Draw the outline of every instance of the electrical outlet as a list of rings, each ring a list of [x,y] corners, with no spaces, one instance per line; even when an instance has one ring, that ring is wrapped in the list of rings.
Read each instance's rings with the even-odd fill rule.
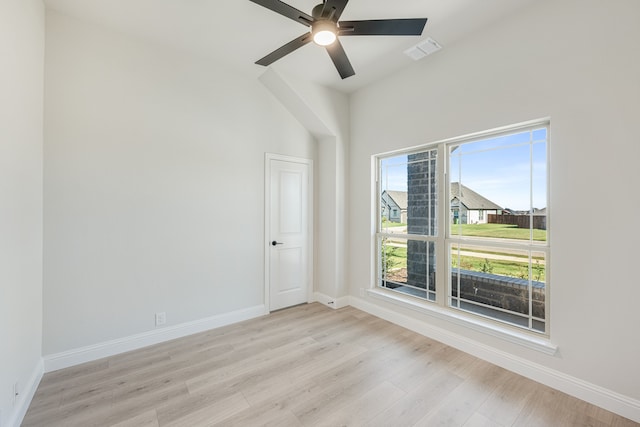
[[[156,326],[164,325],[166,322],[166,313],[164,312],[159,312],[155,314],[155,322]]]

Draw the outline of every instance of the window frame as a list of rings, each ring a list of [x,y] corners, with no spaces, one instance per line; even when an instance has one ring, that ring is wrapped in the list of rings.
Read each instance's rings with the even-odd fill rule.
[[[547,341],[551,335],[551,315],[550,311],[551,281],[550,255],[551,251],[550,202],[550,120],[546,118],[434,142],[407,149],[373,155],[376,199],[374,216],[375,226],[373,250],[378,255],[374,257],[373,294],[387,295],[396,302],[405,302],[410,306],[422,308],[455,319],[485,326],[493,330],[522,338],[528,342],[542,340],[542,346],[535,344],[536,348],[550,354],[555,353],[555,347]],[[449,156],[450,147],[480,140],[515,134],[542,128],[546,129],[545,151],[546,159],[545,169],[547,233],[545,242],[536,242],[531,238],[516,246],[527,249],[531,252],[543,252],[545,259],[545,306],[544,332],[532,328],[531,320],[526,328],[507,321],[457,308],[450,305],[453,285],[450,252],[451,244],[485,245],[486,239],[460,236],[452,237],[450,216],[451,212],[451,198],[449,170],[450,162]],[[417,297],[382,287],[381,263],[382,239],[389,236],[382,227],[381,215],[382,169],[383,160],[398,156],[419,153],[437,149],[436,165],[437,217],[437,227],[435,235],[421,238],[435,243],[435,267],[436,275],[434,299]],[[418,235],[405,233],[395,236],[406,239],[413,239]],[[529,258],[529,272],[531,273],[532,258]],[[491,242],[490,246],[501,246],[500,243]],[[532,211],[530,217],[532,222],[534,216]],[[527,316],[532,317],[532,310]],[[529,295],[531,296],[531,280]],[[426,294],[429,295],[428,284]]]

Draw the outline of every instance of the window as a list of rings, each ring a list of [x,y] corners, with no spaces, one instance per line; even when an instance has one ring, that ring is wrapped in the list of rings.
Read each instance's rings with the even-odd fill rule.
[[[434,149],[380,159],[380,195],[390,191],[403,192],[407,194],[407,227],[398,227],[388,221],[379,221],[378,243],[380,280],[380,286],[410,295],[435,301],[435,248],[437,232],[437,197],[436,190],[437,150]]]
[[[378,286],[408,298],[417,298],[469,316],[479,316],[538,333],[548,334],[548,283],[549,251],[547,223],[547,150],[549,129],[547,121],[534,124],[430,145],[418,150],[378,157],[377,255]],[[404,193],[407,201],[407,225],[385,221],[382,193]]]

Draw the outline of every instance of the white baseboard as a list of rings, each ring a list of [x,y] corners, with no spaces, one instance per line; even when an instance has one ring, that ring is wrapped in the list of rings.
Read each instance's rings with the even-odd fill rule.
[[[44,373],[44,367],[43,360],[40,359],[31,375],[29,379],[18,396],[15,405],[15,409],[9,419],[8,424],[9,427],[16,427],[20,426],[32,401]]]
[[[635,399],[530,361],[432,325],[425,322],[369,302],[361,298],[350,296],[349,305],[425,336],[436,340],[494,364],[548,386],[640,423],[640,400]]]
[[[220,327],[261,316],[266,314],[266,309],[264,305],[256,306],[177,325],[151,331],[63,352],[44,356],[44,372],[49,372],[69,367],[133,350]]]
[[[347,296],[338,298],[334,298],[318,292],[314,292],[314,301],[318,302],[330,308],[337,309],[345,307],[349,305],[349,297]]]

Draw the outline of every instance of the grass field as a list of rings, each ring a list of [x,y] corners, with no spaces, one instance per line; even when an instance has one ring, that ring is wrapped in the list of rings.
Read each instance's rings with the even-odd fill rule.
[[[456,235],[480,237],[501,238],[524,240],[528,240],[530,237],[530,230],[526,229],[518,228],[514,225],[496,224],[451,224],[451,233]],[[533,240],[540,241],[546,241],[547,235],[546,230],[533,229]]]
[[[407,247],[390,246],[386,246],[385,251],[387,262],[387,266],[389,269],[400,268],[406,268],[407,264]]]
[[[522,262],[503,260],[498,260],[479,257],[461,256],[459,262],[462,269],[518,278],[528,279],[529,275],[527,262]],[[532,268],[532,280],[545,282],[545,266],[534,261]],[[457,261],[455,258],[452,263],[452,267],[457,267]]]

